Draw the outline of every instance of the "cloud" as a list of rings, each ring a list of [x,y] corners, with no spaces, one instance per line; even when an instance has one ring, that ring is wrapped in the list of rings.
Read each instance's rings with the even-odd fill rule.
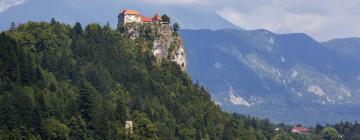
[[[300,14],[290,13],[281,10],[273,9],[265,9],[261,9],[253,11],[246,13],[242,13],[235,10],[228,9],[224,9],[216,12],[222,17],[236,25],[243,27],[247,29],[253,29],[264,28],[278,33],[301,32],[306,32],[310,33],[319,31],[326,22],[328,18],[320,15],[307,14],[305,13]],[[277,14],[272,15],[268,14],[270,12]]]
[[[4,12],[5,11],[9,8],[13,6],[19,5],[24,3],[26,1],[24,0],[1,0],[0,3],[0,13]]]
[[[360,7],[360,1],[354,0],[337,1],[335,0],[326,0],[322,1],[304,0],[300,1],[296,0],[269,0],[266,2],[260,0],[256,0],[252,2],[247,1],[242,4],[248,8],[238,8],[235,3],[239,4],[239,2],[235,2],[217,10],[216,11],[218,14],[235,25],[248,29],[253,29],[264,28],[278,33],[301,32],[309,34],[319,41],[329,40],[330,39],[340,37],[345,37],[360,36],[360,29],[355,26],[360,24],[360,10],[356,7]]]

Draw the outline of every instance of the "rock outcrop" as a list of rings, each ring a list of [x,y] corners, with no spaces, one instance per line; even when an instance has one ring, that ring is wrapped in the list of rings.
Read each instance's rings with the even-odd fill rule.
[[[186,58],[186,51],[182,39],[178,33],[178,32],[173,31],[172,27],[170,25],[166,24],[156,24],[150,23],[148,24],[128,24],[121,27],[120,28],[133,40],[138,38],[141,36],[143,36],[153,41],[152,46],[152,52],[155,57],[157,61],[161,61],[165,59],[170,60],[175,62],[180,66],[183,71],[186,71],[187,67]]]

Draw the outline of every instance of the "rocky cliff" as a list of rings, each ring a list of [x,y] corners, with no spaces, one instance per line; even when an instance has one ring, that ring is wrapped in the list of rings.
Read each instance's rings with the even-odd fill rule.
[[[161,61],[165,59],[170,60],[176,62],[180,66],[183,71],[186,71],[187,67],[186,56],[186,52],[183,41],[178,32],[173,31],[172,27],[170,25],[166,24],[157,24],[153,23],[145,24],[137,24],[133,23],[135,24],[129,24],[122,26],[120,26],[120,30],[121,30],[128,36],[133,40],[134,40],[142,36],[152,41],[152,52],[155,58],[159,61]]]

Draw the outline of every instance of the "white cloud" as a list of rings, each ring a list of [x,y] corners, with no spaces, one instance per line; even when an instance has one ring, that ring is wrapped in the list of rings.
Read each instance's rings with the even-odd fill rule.
[[[284,11],[280,9],[273,9],[270,7],[264,8],[247,12],[242,13],[238,11],[231,9],[224,9],[216,12],[221,16],[227,20],[238,26],[242,27],[246,29],[256,29],[263,28],[278,33],[301,32],[309,33],[313,35],[322,30],[325,24],[329,21],[327,17],[320,15],[311,14],[305,13],[292,13]]]
[[[24,3],[26,1],[24,0],[1,0],[0,3],[0,13],[5,11],[9,8],[13,6],[19,5]]]
[[[269,0],[265,2],[261,0],[256,0],[252,2],[242,1],[247,8],[242,8],[243,6],[238,7],[234,4],[218,9],[217,13],[221,16],[234,24],[247,29],[255,29],[264,28],[278,33],[301,32],[307,33],[321,41],[339,37],[343,37],[360,36],[360,29],[355,26],[360,24],[360,11],[358,8],[360,5],[360,1],[354,0],[347,0],[343,1],[333,0],[316,1],[310,0]]]

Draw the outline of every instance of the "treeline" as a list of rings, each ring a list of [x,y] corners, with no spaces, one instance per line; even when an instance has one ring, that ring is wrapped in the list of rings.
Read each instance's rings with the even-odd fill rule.
[[[117,29],[111,29],[109,25],[102,26],[95,24],[87,25],[84,29],[79,22],[72,26],[53,21],[49,22],[29,22],[16,27],[12,25],[11,29],[0,34],[0,139],[142,139],[164,139],[168,140],[175,139],[249,139],[269,139],[273,136],[272,125],[264,127],[260,126],[245,126],[245,118],[236,118],[229,114],[225,113],[211,101],[211,97],[203,87],[194,84],[186,73],[182,72],[177,64],[165,60],[160,63],[156,62],[151,53],[152,41],[149,37],[141,37],[135,40],[131,40]],[[133,121],[133,134],[125,127],[125,121]]]
[[[315,133],[320,133],[326,128],[333,128],[334,130],[333,129],[334,133],[336,131],[341,138],[341,139],[348,140],[360,140],[360,124],[356,121],[353,123],[346,121],[344,122],[342,122],[334,124],[333,125],[327,124],[324,126],[317,124],[314,129]]]

